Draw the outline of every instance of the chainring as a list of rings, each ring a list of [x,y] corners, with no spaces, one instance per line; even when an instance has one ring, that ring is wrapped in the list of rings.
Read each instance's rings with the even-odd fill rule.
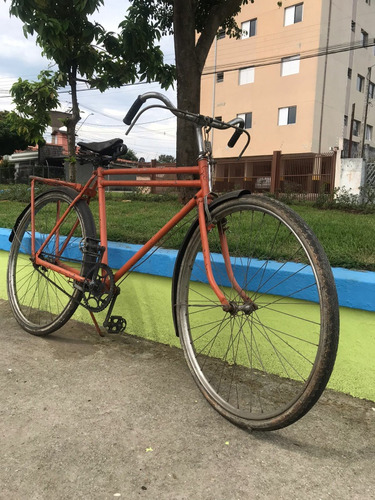
[[[93,312],[99,312],[104,310],[109,304],[114,296],[115,288],[114,276],[112,271],[107,265],[100,263],[95,266],[91,273],[94,277],[89,281],[84,284],[84,287],[82,299],[85,308]]]

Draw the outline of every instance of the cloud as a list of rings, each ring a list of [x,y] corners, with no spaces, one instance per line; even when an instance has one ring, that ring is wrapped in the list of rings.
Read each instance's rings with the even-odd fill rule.
[[[9,16],[9,4],[5,4],[4,2],[0,2],[0,24],[1,26],[0,39],[1,52],[0,57],[0,83],[3,75],[12,76],[16,79],[20,76],[25,77],[35,78],[40,71],[49,65],[49,61],[41,55],[41,49],[36,44],[35,37],[31,36],[25,38],[23,32],[23,24],[19,19]]]

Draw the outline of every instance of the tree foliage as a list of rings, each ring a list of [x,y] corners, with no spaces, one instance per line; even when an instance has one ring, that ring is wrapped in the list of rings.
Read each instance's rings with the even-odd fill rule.
[[[147,81],[158,79],[166,89],[174,80],[174,67],[163,64],[163,53],[155,42],[158,36],[156,31],[144,25],[133,27],[135,31],[127,33],[128,27],[125,20],[120,36],[106,32],[101,25],[90,20],[90,16],[103,4],[104,0],[69,0],[59,1],[37,0],[10,0],[10,13],[23,21],[25,36],[36,34],[36,41],[45,56],[57,64],[58,72],[55,79],[61,87],[69,85],[71,91],[72,107],[71,118],[66,120],[70,165],[70,180],[75,181],[75,129],[80,117],[77,93],[77,80],[82,79],[103,91],[111,86],[119,86],[126,83],[133,83],[137,78]],[[20,127],[25,126],[25,116],[32,116],[28,113],[29,105],[25,99],[20,99],[22,88],[28,90],[27,95],[33,98],[33,106],[38,99],[44,103],[46,113],[53,109],[53,101],[47,102],[44,94],[48,92],[42,81],[35,83],[34,94],[30,82],[19,81],[14,91],[14,98],[18,108],[18,112],[23,124],[19,123]],[[29,127],[35,140],[40,131],[44,130],[49,121],[39,114],[34,123],[30,122]],[[37,131],[36,121],[40,118],[40,127]]]
[[[103,4],[103,0],[69,0],[59,1],[37,0],[11,0],[10,13],[20,19],[24,24],[23,28],[25,36],[36,34],[36,42],[42,49],[43,54],[48,58],[56,62],[61,73],[65,75],[67,83],[78,74],[83,75],[88,78],[92,76],[98,59],[98,53],[94,45],[96,40],[103,35],[103,28],[97,23],[90,21],[89,17]]]
[[[57,64],[59,70],[57,78],[61,87],[69,85],[71,90],[72,106],[71,118],[66,121],[70,162],[69,174],[70,180],[75,181],[75,128],[80,118],[77,94],[77,79],[78,75],[89,78],[93,75],[100,53],[95,47],[95,43],[103,33],[103,28],[98,24],[90,21],[89,17],[99,6],[103,4],[103,0],[66,0],[62,1],[34,0],[10,0],[10,13],[20,19],[24,24],[23,28],[25,36],[36,34],[36,42],[42,49],[42,53]],[[31,89],[33,84],[19,81],[14,93],[14,97],[19,113],[27,115],[28,102],[21,98],[20,91],[24,85],[27,89]],[[34,93],[27,93],[33,100],[45,101],[48,86],[39,81],[35,85]],[[48,125],[48,120],[40,114],[37,118],[41,118],[40,126],[41,130]],[[53,109],[53,102],[45,102],[45,113]],[[55,99],[55,108],[58,104],[58,99]]]
[[[0,111],[0,157],[4,155],[8,155],[12,154],[16,150],[22,150],[27,148],[28,144],[28,140],[23,136],[16,132],[13,128],[9,117],[10,113],[6,111]]]
[[[164,63],[164,55],[159,44],[163,33],[155,23],[149,24],[149,20],[142,7],[140,12],[135,11],[128,15],[119,25],[120,31],[118,35],[112,32],[103,34],[99,41],[103,48],[102,56],[96,68],[97,72],[96,77],[93,81],[96,87],[102,90],[109,87],[117,87],[121,85],[141,81],[147,82],[158,81],[163,89],[169,88],[175,82],[175,65]]]
[[[49,111],[56,108],[59,102],[57,90],[59,86],[59,75],[48,71],[44,71],[39,74],[37,82],[32,82],[19,78],[17,82],[13,85],[10,92],[16,107],[8,116],[8,121],[12,130],[26,139],[31,144],[35,144],[43,142],[43,134],[46,128],[50,123],[50,115]]]
[[[168,88],[176,77],[178,107],[199,113],[200,99],[200,79],[207,55],[217,32],[221,26],[231,36],[239,36],[240,31],[234,19],[243,5],[254,0],[132,0],[127,16],[120,25],[121,34],[106,33],[100,25],[91,21],[90,17],[99,6],[103,5],[103,0],[68,0],[51,2],[47,0],[10,0],[10,12],[23,21],[25,35],[36,34],[36,39],[46,57],[56,62],[59,69],[59,85],[70,84],[72,99],[72,117],[67,121],[69,154],[74,159],[75,149],[75,127],[80,118],[77,94],[77,78],[84,78],[101,90],[127,83],[134,83],[137,79],[145,81],[158,80],[164,88]],[[191,124],[179,120],[177,136],[177,164],[193,164],[196,160],[195,135]],[[168,33],[174,33],[176,66],[165,64],[160,46],[161,36]],[[74,179],[74,160],[71,167],[70,179]]]
[[[137,24],[140,19],[146,19],[145,24],[152,27],[152,33],[173,34],[175,51],[177,90],[177,104],[179,108],[199,113],[200,108],[201,76],[208,53],[220,28],[224,30],[230,36],[239,37],[241,32],[235,21],[235,16],[240,12],[242,5],[252,3],[254,0],[132,0],[127,16],[128,30],[131,23]],[[196,138],[193,124],[178,118],[177,125],[177,165],[191,165],[195,164],[197,156]],[[183,194],[182,198],[188,198],[189,194]]]
[[[165,154],[160,154],[157,160],[160,163],[174,163],[176,162],[176,158],[174,156]]]
[[[138,162],[138,158],[136,154],[133,150],[129,148],[124,155],[120,156],[120,158],[131,161]]]

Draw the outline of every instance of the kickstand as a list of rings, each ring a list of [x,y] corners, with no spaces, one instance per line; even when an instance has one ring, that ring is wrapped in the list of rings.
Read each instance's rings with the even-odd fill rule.
[[[95,317],[93,312],[91,311],[89,311],[90,315],[92,319],[96,330],[98,334],[102,337],[106,336],[105,335],[102,331]]]

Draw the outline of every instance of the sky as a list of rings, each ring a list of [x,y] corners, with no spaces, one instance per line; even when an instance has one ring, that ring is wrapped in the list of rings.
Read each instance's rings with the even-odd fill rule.
[[[162,154],[175,155],[176,120],[168,111],[152,110],[144,114],[129,135],[125,137],[126,128],[122,120],[132,103],[138,95],[145,92],[154,91],[163,93],[175,104],[176,100],[175,89],[162,90],[157,83],[126,86],[119,89],[110,89],[103,93],[96,90],[88,90],[84,83],[79,85],[80,91],[78,95],[82,118],[77,127],[77,140],[86,142],[107,140],[117,137],[124,139],[125,144],[135,152],[137,156],[144,157],[148,161]],[[16,18],[9,16],[9,1],[0,1],[0,110],[9,110],[13,107],[9,93],[10,87],[19,77],[30,80],[36,80],[40,71],[48,68],[51,62],[41,56],[41,48],[37,46],[33,37],[25,38],[23,34],[22,23]],[[92,17],[109,31],[116,31],[118,25],[125,16],[129,2],[125,0],[105,0],[105,5]],[[169,37],[161,41],[161,45],[167,63],[174,63],[173,40]],[[61,111],[69,111],[71,105],[69,92],[60,93]],[[45,138],[49,140],[48,131]]]

